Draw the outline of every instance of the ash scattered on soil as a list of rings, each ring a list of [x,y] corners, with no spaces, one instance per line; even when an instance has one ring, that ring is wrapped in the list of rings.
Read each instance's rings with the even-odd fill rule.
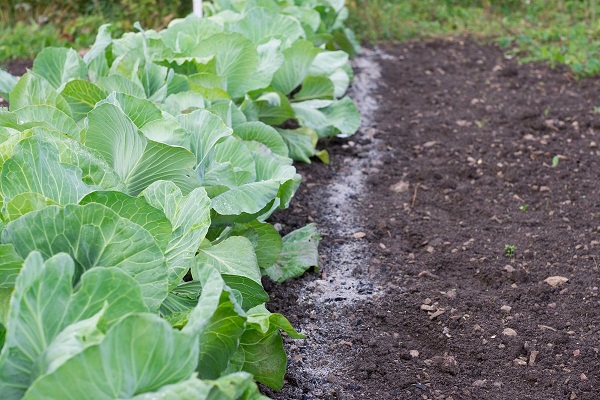
[[[291,380],[301,379],[306,387],[293,393],[283,392],[269,394],[275,398],[303,398],[310,399],[331,394],[331,390],[323,390],[329,380],[342,380],[346,373],[346,361],[339,357],[339,346],[353,346],[347,339],[352,331],[352,318],[347,319],[347,309],[367,299],[379,296],[381,287],[373,283],[366,268],[367,260],[373,253],[367,241],[362,239],[365,229],[366,221],[362,212],[368,171],[382,164],[376,140],[371,138],[366,140],[352,141],[333,140],[342,148],[361,153],[361,157],[347,157],[329,166],[321,164],[298,167],[306,180],[303,191],[310,191],[312,195],[321,199],[317,207],[308,213],[316,218],[324,237],[321,253],[322,262],[319,273],[272,289],[274,300],[273,306],[278,307],[281,302],[295,302],[295,307],[303,311],[303,316],[297,315],[290,317],[301,331],[309,336],[306,340],[288,342],[291,359],[299,376],[287,376]],[[368,130],[372,124],[371,117],[375,115],[378,106],[375,95],[381,75],[380,68],[376,60],[382,52],[366,48],[355,61],[355,66],[360,72],[353,84],[352,93],[363,116],[362,130]],[[315,167],[322,171],[327,170],[335,175],[332,181],[311,184],[310,170]],[[292,211],[282,220],[290,230],[312,220],[303,216],[297,219]],[[338,340],[333,344],[328,338],[331,331],[337,332]],[[294,294],[291,298],[285,292],[292,286]],[[291,206],[291,210],[300,205],[296,203]]]

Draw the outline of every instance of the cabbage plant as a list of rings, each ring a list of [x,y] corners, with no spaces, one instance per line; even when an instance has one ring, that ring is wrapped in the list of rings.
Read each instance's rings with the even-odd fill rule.
[[[303,338],[282,315],[269,312],[265,305],[269,298],[262,285],[264,275],[277,282],[302,275],[309,268],[318,265],[317,247],[321,236],[312,224],[282,237],[267,220],[276,210],[287,208],[301,181],[292,160],[328,159],[326,152],[315,149],[319,137],[354,134],[361,122],[353,101],[345,95],[353,77],[347,56],[354,38],[344,27],[344,2],[308,1],[302,4],[241,1],[213,3],[206,18],[188,16],[160,32],[142,30],[113,39],[108,24],[99,30],[95,44],[83,57],[69,48],[47,48],[35,59],[33,69],[18,79],[0,70],[0,95],[9,100],[9,109],[0,108],[0,392],[5,399],[121,398],[142,399],[262,399],[255,381],[279,390],[282,385],[287,362],[281,332],[293,338]]]

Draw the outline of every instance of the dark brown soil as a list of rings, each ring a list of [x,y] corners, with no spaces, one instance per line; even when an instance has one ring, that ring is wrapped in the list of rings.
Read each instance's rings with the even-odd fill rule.
[[[600,104],[600,81],[596,79],[575,80],[564,70],[552,70],[540,64],[520,65],[494,46],[454,40],[399,44],[384,49],[391,57],[380,57],[382,76],[378,95],[379,112],[370,119],[376,122],[348,142],[337,138],[327,145],[332,155],[332,165],[298,166],[305,180],[289,211],[276,217],[286,231],[314,220],[327,230],[328,216],[319,211],[324,203],[323,192],[344,170],[368,156],[363,149],[375,143],[381,157],[362,172],[368,175],[365,193],[348,201],[361,210],[358,218],[366,237],[341,236],[329,231],[322,243],[323,271],[272,288],[272,310],[281,312],[312,338],[288,343],[290,363],[285,389],[269,396],[279,399],[600,399],[600,276],[598,251],[600,247],[599,149],[600,116],[593,109]],[[362,242],[369,251],[354,255],[361,263],[354,276],[372,282],[375,291],[363,300],[341,306],[321,304],[306,307],[301,297],[307,282],[327,278],[329,272],[344,265],[328,258],[341,243]],[[544,280],[555,275],[569,280],[553,287]],[[329,364],[327,375],[309,373]],[[515,246],[514,257],[507,257],[505,245]]]
[[[1,66],[4,70],[16,76],[21,76],[25,74],[27,70],[32,68],[33,64],[33,60],[26,59],[28,60],[15,60],[7,62],[6,65]]]

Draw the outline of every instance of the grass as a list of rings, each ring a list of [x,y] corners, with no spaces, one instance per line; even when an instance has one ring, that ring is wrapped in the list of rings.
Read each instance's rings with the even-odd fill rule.
[[[510,54],[518,56],[525,61],[547,60],[551,66],[567,64],[577,76],[587,76],[600,73],[600,0],[346,0],[350,13],[349,23],[362,41],[369,43],[462,35],[466,34],[479,38],[496,40]],[[0,65],[15,59],[31,59],[46,46],[66,46],[78,49],[88,47],[93,43],[98,27],[108,19],[116,26],[115,35],[131,29],[132,22],[140,19],[145,27],[161,28],[177,13],[185,13],[181,5],[165,7],[164,0],[120,0],[120,13],[99,9],[87,14],[73,8],[57,7],[56,3],[33,9],[17,8],[18,12],[8,13],[5,5],[0,5]],[[157,14],[156,9],[163,10],[162,14]],[[95,1],[90,4],[105,4]]]
[[[45,47],[54,46],[71,47],[76,49],[87,48],[92,45],[99,27],[103,24],[109,22],[114,25],[113,34],[117,37],[126,31],[132,31],[134,22],[140,21],[145,28],[159,29],[165,27],[176,15],[186,15],[192,2],[185,0],[117,0],[105,1],[95,0],[91,1],[79,0],[33,0],[29,2],[21,2],[17,0],[0,1],[0,66],[14,59],[32,59]]]
[[[363,41],[374,43],[382,41],[440,37],[466,34],[479,38],[497,40],[508,52],[519,56],[525,61],[541,60],[548,61],[552,66],[567,64],[577,76],[586,76],[600,73],[600,12],[599,0],[347,0],[350,11],[350,25],[356,30]]]

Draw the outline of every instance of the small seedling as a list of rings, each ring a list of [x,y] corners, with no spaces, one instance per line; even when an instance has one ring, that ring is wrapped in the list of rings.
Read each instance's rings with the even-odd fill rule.
[[[550,111],[547,107],[544,111],[544,115],[546,118],[549,114]]]
[[[527,212],[529,207],[528,205],[522,205],[518,207],[520,208],[519,209],[523,212]]]
[[[515,256],[516,248],[516,246],[514,245],[506,244],[504,248],[504,253],[506,257],[511,258]]]
[[[552,159],[552,168],[555,168],[559,163],[559,158],[556,154]]]
[[[594,106],[593,109],[596,114],[600,114],[600,106]]]

